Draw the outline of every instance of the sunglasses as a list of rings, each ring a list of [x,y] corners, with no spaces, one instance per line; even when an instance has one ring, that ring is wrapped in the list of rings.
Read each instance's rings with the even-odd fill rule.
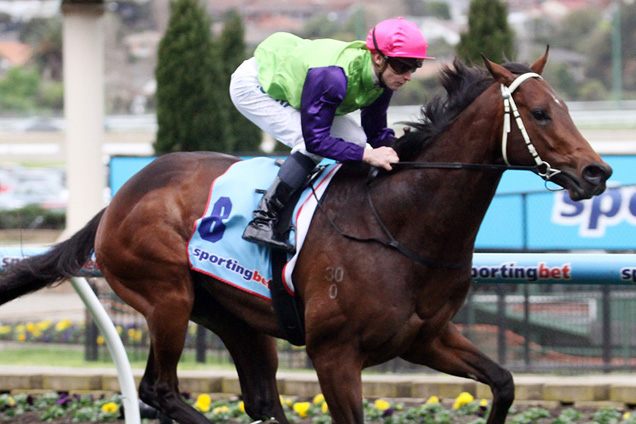
[[[403,58],[391,57],[387,57],[385,60],[395,73],[395,74],[400,75],[405,74],[408,72],[414,73],[418,68],[421,68],[423,63],[423,59]]]

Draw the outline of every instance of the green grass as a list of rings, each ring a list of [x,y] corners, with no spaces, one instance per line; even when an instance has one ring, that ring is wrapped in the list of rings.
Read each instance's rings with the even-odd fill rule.
[[[30,346],[26,345],[17,347],[13,346],[9,347],[4,347],[0,349],[0,366],[6,365],[23,366],[43,366],[89,368],[115,368],[114,364],[109,355],[96,361],[88,361],[84,359],[84,351],[82,347],[66,347],[41,345],[39,346]],[[215,363],[212,358],[208,358],[206,363],[197,363],[194,359],[194,353],[186,352],[183,356],[178,369],[185,370],[233,369],[233,365]],[[131,368],[136,369],[145,369],[145,354],[143,360],[130,360]]]

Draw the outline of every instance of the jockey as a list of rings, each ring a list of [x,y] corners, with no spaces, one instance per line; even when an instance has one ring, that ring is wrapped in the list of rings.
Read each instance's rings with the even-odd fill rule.
[[[288,33],[275,33],[263,41],[256,49],[253,57],[243,62],[232,75],[230,93],[233,103],[240,112],[275,139],[292,148],[291,154],[282,165],[274,182],[262,199],[243,235],[244,239],[291,252],[295,247],[274,231],[278,214],[289,199],[305,182],[309,173],[324,157],[340,161],[360,161],[389,170],[400,160],[391,146],[395,138],[394,131],[387,127],[387,111],[392,93],[410,80],[412,75],[427,57],[427,42],[416,24],[402,18],[383,20],[369,31],[366,41],[345,42],[331,39],[306,40]],[[361,111],[361,125],[348,114],[357,110]]]

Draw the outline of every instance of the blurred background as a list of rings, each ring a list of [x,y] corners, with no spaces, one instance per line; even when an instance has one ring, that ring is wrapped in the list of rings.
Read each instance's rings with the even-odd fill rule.
[[[56,0],[0,0],[0,246],[48,245],[63,236],[71,195],[86,196],[69,188],[69,139],[65,104],[63,4],[103,4],[103,136],[100,159],[88,166],[103,168],[104,182],[91,188],[105,205],[113,194],[114,160],[142,158],[142,166],[155,155],[176,150],[212,150],[244,155],[285,154],[284,149],[235,115],[227,93],[230,73],[251,54],[258,43],[275,31],[287,31],[309,38],[365,39],[367,31],[379,20],[402,16],[417,23],[428,40],[430,55],[437,57],[414,74],[414,80],[394,94],[388,122],[400,133],[400,121],[416,119],[421,105],[438,91],[437,72],[457,56],[470,63],[483,51],[494,61],[510,60],[531,63],[550,46],[550,57],[544,76],[568,104],[575,123],[600,154],[613,157],[616,171],[612,190],[584,206],[581,218],[562,211],[572,221],[564,224],[579,238],[585,220],[596,214],[610,236],[602,241],[598,233],[583,235],[586,251],[633,252],[634,214],[634,153],[636,141],[636,6],[632,0],[281,0],[130,0],[126,1]],[[514,370],[562,372],[633,370],[636,345],[636,297],[630,281],[621,285],[477,284],[455,322],[485,351]],[[108,354],[88,313],[68,284],[59,288],[12,302],[0,308],[0,341],[14,348],[31,341],[37,349],[44,343],[74,346],[92,360],[108,360]],[[535,199],[530,203],[553,219],[563,198],[546,192],[538,179],[523,194],[518,180],[511,180],[503,197],[493,202],[493,214],[480,238],[482,250],[566,250],[575,248],[560,232],[545,229],[545,220],[530,227],[524,219],[527,196],[550,196],[545,205]],[[112,316],[133,357],[142,361],[148,346],[145,324],[135,312],[120,302],[99,278],[91,282]],[[189,357],[198,362],[212,361],[229,362],[219,340],[194,325],[188,339]],[[184,100],[201,92],[210,100],[203,112],[210,116],[199,128],[189,124],[188,142],[170,137],[170,129],[193,114]],[[164,71],[176,63],[192,75],[199,72],[197,86],[182,90],[163,104],[157,100],[172,82],[179,80],[178,69],[166,79]],[[311,367],[303,352],[282,343],[281,356],[285,367]],[[194,34],[195,45],[180,45],[181,29],[204,29]],[[383,368],[390,371],[413,371],[408,365],[396,361]],[[548,241],[534,239],[533,227]],[[515,221],[510,228],[501,226],[506,221]],[[96,142],[88,136],[84,144]]]

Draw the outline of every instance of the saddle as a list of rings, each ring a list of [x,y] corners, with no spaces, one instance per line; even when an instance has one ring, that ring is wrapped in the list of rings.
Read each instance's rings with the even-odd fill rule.
[[[305,341],[302,301],[296,296],[292,276],[298,253],[291,255],[242,239],[242,234],[262,196],[262,192],[277,175],[279,168],[271,158],[255,158],[234,163],[225,173],[213,182],[205,212],[196,222],[188,244],[188,257],[191,269],[213,277],[238,289],[271,301],[285,338],[295,345],[304,345]],[[298,252],[300,251],[320,197],[339,168],[340,164],[329,164],[315,169],[307,181],[307,188],[299,190],[279,215],[276,230],[283,234],[294,237]]]

